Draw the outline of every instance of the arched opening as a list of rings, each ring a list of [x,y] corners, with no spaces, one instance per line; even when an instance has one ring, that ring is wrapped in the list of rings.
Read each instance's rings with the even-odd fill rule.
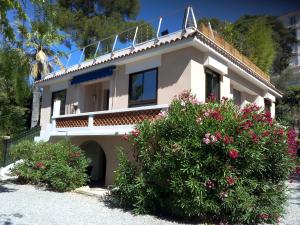
[[[95,141],[88,141],[84,143],[79,147],[85,152],[87,158],[90,160],[90,164],[87,169],[87,174],[88,174],[90,178],[90,182],[89,186],[92,187],[103,186],[105,185],[106,165],[106,158],[105,153],[99,144]]]

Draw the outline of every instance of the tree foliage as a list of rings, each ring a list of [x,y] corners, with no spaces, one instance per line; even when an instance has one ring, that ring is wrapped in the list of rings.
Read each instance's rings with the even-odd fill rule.
[[[29,86],[28,75],[30,70],[29,65],[28,59],[24,52],[18,49],[12,48],[9,46],[0,49],[0,135],[10,135],[15,134],[25,129],[26,125],[26,121],[30,113],[27,107],[30,105],[30,100],[31,94]]]
[[[290,29],[285,28],[282,23],[271,16],[254,16],[244,15],[233,23],[231,23],[214,18],[210,19],[206,18],[199,20],[199,23],[203,22],[206,23],[210,21],[212,28],[222,35],[226,40],[247,56],[258,66],[264,71],[270,73],[281,73],[289,64],[290,59],[292,55],[292,51],[291,46],[297,42]]]
[[[76,42],[77,46],[85,46],[99,40],[124,30],[137,24],[137,23],[131,20],[135,19],[139,11],[140,6],[138,0],[123,0],[119,1],[101,0],[93,1],[95,0],[79,0],[73,1],[63,0],[59,0],[55,4],[48,5],[48,18],[56,25],[66,33],[71,35],[72,39]]]

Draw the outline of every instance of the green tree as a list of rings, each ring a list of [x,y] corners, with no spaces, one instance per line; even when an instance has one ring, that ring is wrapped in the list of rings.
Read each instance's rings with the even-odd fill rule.
[[[8,12],[11,11],[13,11],[16,16],[18,20],[25,20],[26,18],[26,14],[24,11],[21,2],[23,1],[9,0],[1,0],[0,3],[0,34],[2,34],[4,38],[6,38],[11,41],[15,39],[15,34],[14,29],[9,22],[8,16]]]
[[[244,44],[240,46],[243,53],[249,57],[254,63],[264,71],[270,73],[274,60],[276,56],[276,43],[272,37],[273,33],[272,29],[267,23],[266,18],[262,17],[257,18],[253,19],[245,19],[244,20],[242,16],[236,23],[234,27],[239,28],[241,33],[239,42]]]
[[[293,73],[292,69],[288,68],[287,69],[283,71],[280,75],[272,77],[272,81],[276,86],[279,89],[284,93],[283,98],[279,99],[278,100],[276,104],[276,114],[277,118],[286,122],[290,124],[295,122],[296,121],[300,121],[300,86],[288,86],[287,83],[291,80],[293,80]]]
[[[12,135],[26,129],[26,125],[27,119],[30,114],[28,108],[30,104],[31,92],[29,86],[28,75],[30,70],[28,58],[21,50],[13,48],[10,46],[6,46],[0,49],[0,135]]]
[[[140,7],[138,0],[124,0],[118,1],[100,0],[96,1],[92,0],[79,0],[73,1],[63,0],[59,0],[54,4],[47,5],[48,18],[62,30],[71,35],[72,38],[78,46],[85,46],[95,42],[96,41],[117,33],[134,26],[138,24],[132,20],[136,18]],[[94,48],[85,50],[87,54],[92,54]]]
[[[224,39],[230,43],[247,56],[262,69],[267,72],[271,72],[273,74],[279,74],[287,68],[292,55],[292,50],[291,46],[297,42],[292,30],[284,27],[284,25],[273,16],[252,16],[247,15],[243,16],[233,23],[231,23],[214,18],[204,18],[198,21],[200,23],[202,22],[207,24],[209,20],[213,29],[217,31]]]

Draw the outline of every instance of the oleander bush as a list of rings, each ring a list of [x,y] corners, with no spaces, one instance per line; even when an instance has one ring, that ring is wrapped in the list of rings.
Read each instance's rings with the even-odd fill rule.
[[[113,193],[119,203],[125,207],[132,207],[135,213],[144,213],[165,214],[177,217],[194,218],[208,222],[218,222],[234,224],[239,223],[244,224],[265,222],[274,224],[283,213],[283,205],[286,200],[285,183],[294,169],[295,143],[296,133],[282,126],[272,119],[270,113],[264,113],[258,106],[251,104],[240,110],[231,102],[223,98],[221,102],[216,102],[212,95],[207,104],[201,104],[187,91],[174,99],[167,112],[161,112],[155,120],[146,120],[140,124],[129,134],[123,137],[132,144],[135,157],[135,161],[129,161],[124,153],[120,153],[119,166],[116,172],[116,181]]]
[[[15,146],[11,151],[11,155],[15,160],[22,159],[22,162],[16,165],[13,170],[13,174],[17,175],[20,182],[42,185],[45,185],[54,190],[62,192],[65,191],[69,191],[86,184],[88,179],[86,172],[86,168],[88,165],[88,161],[84,154],[79,147],[72,145],[67,139],[56,143],[40,142],[24,141]]]

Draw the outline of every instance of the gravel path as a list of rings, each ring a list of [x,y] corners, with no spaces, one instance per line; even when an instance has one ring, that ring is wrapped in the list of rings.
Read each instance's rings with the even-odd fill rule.
[[[286,213],[284,217],[281,221],[281,224],[288,225],[300,225],[300,176],[298,176],[290,183],[288,184],[289,188],[289,193],[288,191],[289,198],[288,202],[286,206]]]
[[[118,225],[125,224],[131,225],[140,224],[138,225],[147,224],[162,225],[177,224],[150,216],[135,216],[129,212],[125,212],[120,209],[112,208],[105,206],[105,204],[94,197],[90,197],[75,193],[57,193],[43,190],[30,185],[18,185],[10,183],[0,183],[0,224],[3,225],[99,225]]]
[[[125,212],[117,208],[110,208],[103,202],[94,197],[90,197],[74,193],[58,193],[45,190],[29,185],[19,185],[11,183],[5,183],[0,181],[0,224],[3,225],[99,225],[115,225],[128,224],[132,225],[139,224],[160,225],[179,224],[151,216],[136,216],[129,212]],[[289,196],[290,196],[288,204],[286,208],[287,213],[280,224],[289,225],[300,225],[300,178],[289,184],[290,188]]]

